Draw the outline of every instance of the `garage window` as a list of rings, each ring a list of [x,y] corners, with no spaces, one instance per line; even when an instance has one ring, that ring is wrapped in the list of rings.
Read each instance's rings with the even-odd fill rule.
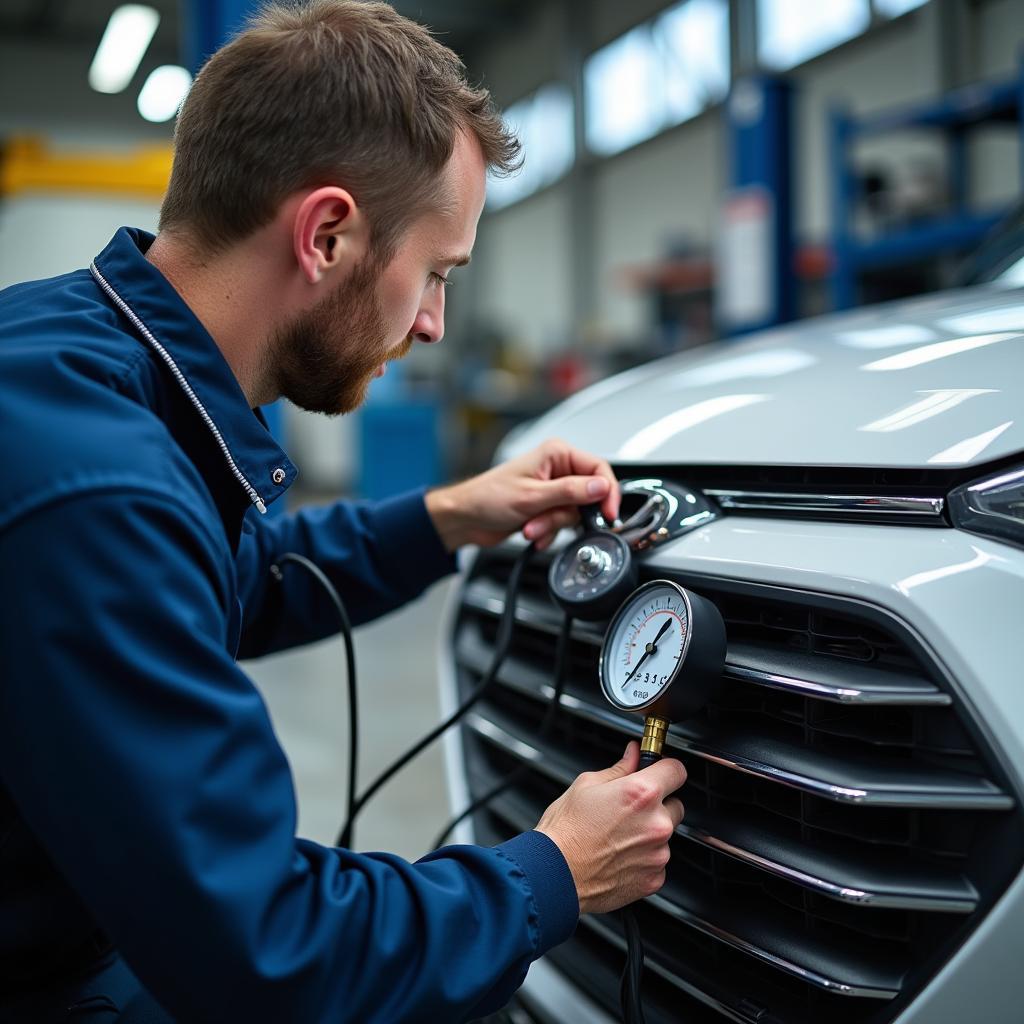
[[[503,115],[504,119],[516,133],[522,143],[523,165],[520,171],[508,177],[491,176],[488,181],[487,204],[489,209],[499,209],[518,201],[559,179],[571,168],[575,156],[574,111],[571,90],[563,84],[552,83],[507,108]]]
[[[831,0],[827,3],[821,3],[817,0],[757,0],[757,40],[759,61],[763,66],[776,70],[788,70],[864,32],[870,25],[871,13],[868,0]]]
[[[689,119],[726,95],[729,83],[728,0],[686,0],[671,7],[658,17],[634,29],[594,53],[583,67],[587,148],[599,155],[612,155]]]

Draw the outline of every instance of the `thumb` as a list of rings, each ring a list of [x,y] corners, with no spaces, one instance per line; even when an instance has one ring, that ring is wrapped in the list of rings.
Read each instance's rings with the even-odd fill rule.
[[[610,767],[593,774],[596,783],[610,782],[627,776],[636,772],[639,766],[639,742],[630,740],[621,759]]]

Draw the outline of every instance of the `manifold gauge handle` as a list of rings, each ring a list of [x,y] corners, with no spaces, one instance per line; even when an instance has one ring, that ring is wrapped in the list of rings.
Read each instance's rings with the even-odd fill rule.
[[[548,579],[550,591],[554,599],[564,610],[575,618],[586,620],[607,619],[636,586],[637,572],[630,547],[624,539],[609,531],[586,532],[569,543],[552,562]]]

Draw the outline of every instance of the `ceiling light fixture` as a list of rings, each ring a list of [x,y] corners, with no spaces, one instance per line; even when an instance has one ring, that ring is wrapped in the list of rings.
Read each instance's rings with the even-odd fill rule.
[[[137,104],[138,110],[142,117],[151,122],[165,122],[175,115],[190,87],[192,80],[190,73],[183,67],[175,65],[163,65],[153,70],[148,77],[139,94]]]
[[[119,7],[112,13],[90,67],[88,77],[90,86],[97,91],[110,94],[122,91],[127,87],[135,73],[156,31],[160,18],[159,13],[151,7],[137,4],[127,4]]]

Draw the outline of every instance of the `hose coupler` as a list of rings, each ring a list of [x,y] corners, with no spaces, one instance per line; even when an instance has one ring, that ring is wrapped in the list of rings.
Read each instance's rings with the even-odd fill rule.
[[[661,758],[663,748],[669,725],[669,720],[656,716],[649,716],[645,719],[644,730],[640,748],[641,766],[652,764]]]

